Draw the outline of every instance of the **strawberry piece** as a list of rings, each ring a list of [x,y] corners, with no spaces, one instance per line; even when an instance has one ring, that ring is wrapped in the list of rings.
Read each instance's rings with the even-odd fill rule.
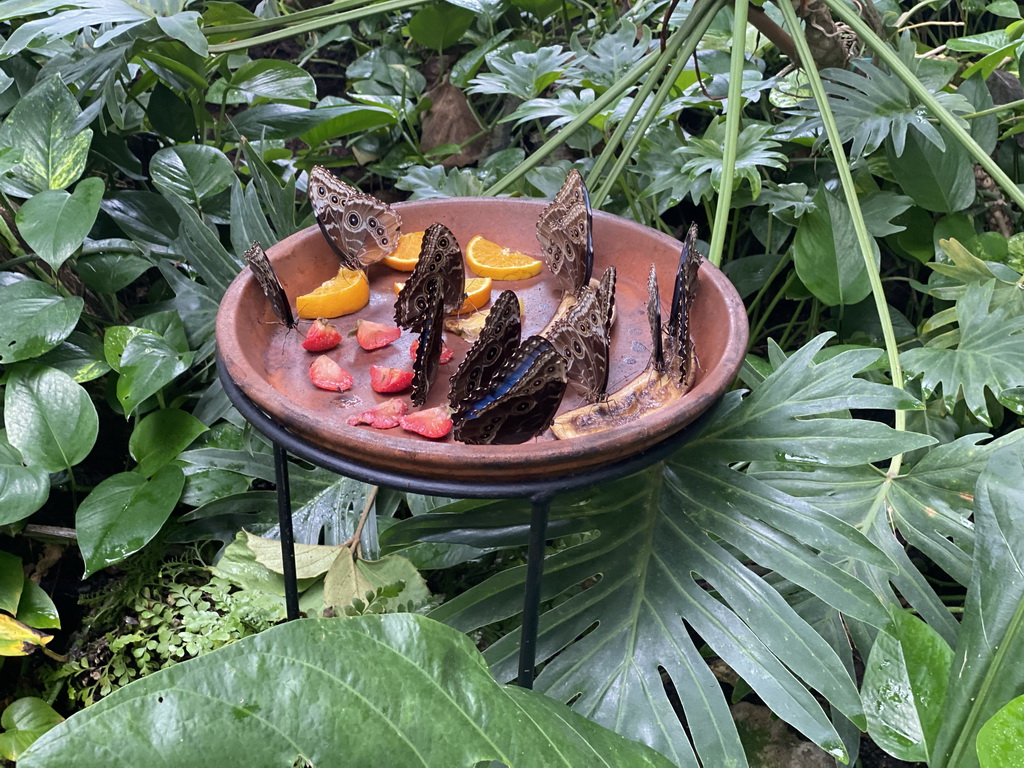
[[[359,320],[356,327],[356,337],[359,344],[364,350],[372,350],[384,347],[398,339],[401,334],[400,328],[365,320]]]
[[[400,418],[399,424],[404,430],[416,433],[429,438],[441,438],[448,434],[453,425],[447,406],[442,405],[430,409],[414,412]]]
[[[414,372],[382,366],[370,365],[371,386],[374,391],[380,393],[390,393],[402,391],[410,386],[414,377]]]
[[[311,352],[321,352],[329,350],[336,346],[341,341],[341,335],[334,326],[321,317],[316,319],[310,327],[302,344],[303,348]]]
[[[347,421],[351,425],[367,424],[374,428],[381,429],[389,429],[399,425],[401,417],[407,413],[408,409],[406,402],[399,398],[390,398],[380,403],[376,406],[357,415],[350,416]]]
[[[351,388],[354,382],[352,375],[327,356],[322,354],[314,360],[310,367],[309,374],[312,383],[322,389],[334,391],[345,391]]]
[[[439,360],[440,364],[446,364],[452,359],[454,352],[442,344],[442,347]],[[419,344],[419,339],[415,339],[412,343],[409,350],[411,359],[415,360]]]

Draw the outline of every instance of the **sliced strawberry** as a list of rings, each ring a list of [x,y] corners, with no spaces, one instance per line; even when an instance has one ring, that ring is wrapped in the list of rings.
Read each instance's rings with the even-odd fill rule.
[[[441,438],[448,434],[453,425],[448,408],[442,405],[429,409],[415,412],[401,417],[399,424],[404,429],[431,438]]]
[[[446,364],[452,359],[454,352],[442,344],[441,354],[439,360],[440,364]],[[415,339],[410,346],[410,357],[415,360],[419,344],[419,339]]]
[[[334,326],[321,317],[316,319],[310,327],[302,344],[303,348],[311,352],[321,352],[329,350],[336,346],[341,341],[341,335]]]
[[[372,350],[384,347],[398,339],[401,334],[400,328],[365,320],[359,320],[356,327],[356,335],[359,345],[365,350]]]
[[[310,367],[309,374],[311,381],[319,388],[335,391],[345,391],[351,388],[353,384],[353,376],[326,355],[321,355],[314,360]]]
[[[358,416],[354,415],[348,418],[348,424],[353,425],[366,424],[378,429],[389,429],[399,425],[400,418],[406,414],[408,410],[406,402],[399,398],[391,398],[370,409],[362,412]]]
[[[414,377],[414,372],[382,366],[370,365],[371,386],[374,391],[380,393],[390,393],[402,391],[410,386]]]

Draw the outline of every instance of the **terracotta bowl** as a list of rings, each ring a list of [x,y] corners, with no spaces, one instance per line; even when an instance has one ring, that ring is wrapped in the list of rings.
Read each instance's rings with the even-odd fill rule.
[[[683,398],[632,423],[583,437],[559,441],[549,431],[525,444],[508,446],[468,445],[450,439],[430,440],[397,428],[386,430],[349,426],[347,418],[385,399],[370,389],[368,366],[375,364],[412,370],[408,347],[417,336],[406,332],[392,346],[367,353],[350,337],[328,354],[355,376],[355,386],[344,394],[319,390],[309,382],[308,369],[313,356],[300,347],[310,320],[300,320],[298,330],[289,331],[278,322],[251,272],[243,269],[225,293],[217,315],[216,336],[222,364],[239,389],[275,420],[302,439],[371,469],[397,472],[421,479],[495,482],[551,478],[618,462],[675,434],[713,404],[732,382],[743,360],[749,327],[744,307],[732,284],[718,269],[705,262],[699,272],[699,284],[691,319],[700,368],[695,386]],[[628,220],[605,213],[594,212],[595,278],[613,263],[618,270],[609,391],[615,391],[644,370],[650,359],[650,335],[646,314],[647,278],[651,263],[657,265],[664,314],[669,306],[681,245],[676,239]],[[446,224],[463,246],[476,234],[527,253],[540,254],[534,224],[546,204],[543,200],[451,198],[397,204],[404,232],[423,230],[436,221]],[[315,225],[278,243],[267,251],[292,302],[338,272],[338,259]],[[545,327],[561,299],[556,280],[545,269],[538,277],[523,281],[494,283],[494,296],[507,286],[524,300],[523,338]],[[393,325],[394,283],[409,276],[381,264],[370,266],[371,301],[362,311],[331,321],[345,337],[361,317]],[[449,380],[470,345],[454,334],[446,334],[446,345],[455,350],[454,360],[442,366],[424,408],[445,403]],[[559,413],[582,404],[569,390]]]

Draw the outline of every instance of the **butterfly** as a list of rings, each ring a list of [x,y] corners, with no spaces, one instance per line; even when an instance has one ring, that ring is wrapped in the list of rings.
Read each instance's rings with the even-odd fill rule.
[[[614,303],[616,271],[613,265],[606,270],[597,288],[583,287],[576,302],[563,317],[556,320],[546,334],[554,347],[566,360],[569,382],[588,402],[604,399],[609,375],[610,333]]]
[[[449,313],[458,310],[465,298],[465,275],[461,249],[455,237],[447,227],[440,223],[435,223],[425,231],[419,258],[411,275],[398,297],[395,307],[395,320],[399,326],[418,331],[427,315],[435,309],[429,304],[430,286],[435,285],[438,289],[436,295]]]
[[[471,400],[453,415],[455,439],[471,444],[517,444],[529,440],[549,427],[567,387],[567,373],[565,360],[547,339],[540,336],[531,336],[519,346],[514,355],[495,372],[492,379],[481,383]]]
[[[290,329],[296,327],[297,323],[292,313],[288,298],[272,265],[267,255],[258,241],[254,241],[249,249],[244,252],[244,256],[263,291],[269,300],[273,311],[284,324]]]
[[[465,277],[461,248],[451,231],[441,223],[435,223],[426,230],[416,267],[397,298],[395,306],[395,318],[398,326],[421,333],[413,370],[414,374],[412,400],[414,405],[423,405],[438,369],[443,337],[442,332],[445,315],[458,309],[463,304]]]
[[[565,292],[577,295],[590,281],[593,265],[592,215],[588,191],[580,173],[573,168],[552,202],[544,209],[537,223],[537,235],[550,270],[555,275]]]
[[[439,368],[443,337],[442,331],[445,313],[443,303],[436,298],[437,287],[432,284],[429,289],[428,304],[432,309],[424,318],[413,366],[413,389],[411,397],[413,405],[420,406],[424,404],[431,385]]]
[[[648,282],[649,292],[648,313],[653,341],[653,365],[659,372],[672,374],[686,390],[693,385],[696,374],[696,358],[691,335],[692,324],[689,317],[697,285],[697,274],[703,258],[696,247],[697,227],[692,224],[682,246],[674,287],[668,322],[662,333],[660,306],[657,280],[653,265]]]
[[[521,332],[520,305],[516,294],[510,290],[505,290],[497,298],[489,311],[484,325],[477,340],[466,355],[455,374],[450,379],[449,402],[453,410],[458,411],[471,403],[478,389],[491,380],[504,361],[512,357],[520,344]]]
[[[384,258],[397,248],[401,230],[401,218],[389,205],[346,184],[322,166],[316,166],[310,171],[308,193],[317,222],[327,241],[347,268],[360,269]]]

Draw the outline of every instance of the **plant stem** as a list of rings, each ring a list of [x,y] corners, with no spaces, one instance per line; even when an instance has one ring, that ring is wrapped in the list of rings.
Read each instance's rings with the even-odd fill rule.
[[[1015,101],[993,106],[993,107],[983,110],[967,114],[961,115],[961,119],[969,120],[997,113],[1005,110],[1018,108],[1024,106],[1024,99],[1020,99]]]
[[[323,18],[317,17],[283,29],[252,37],[209,46],[209,53],[216,54],[247,49],[252,46],[291,38],[323,28],[361,19],[372,14],[397,11],[424,4],[429,0],[389,0],[385,2],[368,5],[353,3],[355,9],[339,12],[335,11]],[[347,3],[345,7],[350,7]]]
[[[892,384],[900,389],[904,386],[897,342],[878,268],[875,263],[872,241],[867,229],[848,162],[843,149],[843,144],[819,74],[815,66],[809,65],[804,69],[822,118],[829,144],[851,216],[859,247],[866,269],[881,326],[891,374]],[[790,29],[802,61],[813,62],[811,51],[796,14],[788,0],[781,0],[778,4],[786,24]],[[888,474],[890,478],[898,475],[902,460],[902,453],[891,459]],[[906,430],[906,412],[898,409],[895,413],[895,429]]]
[[[847,24],[862,41],[870,47],[951,134],[961,144],[974,156],[976,162],[984,168],[1000,187],[1004,194],[1014,200],[1020,208],[1024,211],[1024,193],[970,135],[953,114],[944,108],[934,96],[906,66],[891,47],[877,35],[856,13],[854,9],[840,0],[823,0],[830,11]],[[785,3],[779,2],[780,9]]]
[[[718,198],[708,260],[717,267],[721,265],[734,183],[734,175],[743,105],[742,100],[742,76],[744,67],[748,0],[735,0],[732,44],[724,144],[723,151],[721,186]]]
[[[702,37],[710,26],[719,9],[724,5],[724,0],[716,0],[708,5],[697,5],[684,22],[669,39],[658,63],[660,69],[674,57],[673,66],[661,81],[661,85],[640,121],[635,127],[632,135],[618,155],[612,169],[592,197],[592,204],[599,208],[609,192],[614,181],[621,173],[673,88],[680,73]],[[622,119],[611,136],[589,175],[592,180],[599,178],[606,164],[615,153],[626,132],[633,126],[633,121],[658,82],[658,78],[652,74],[645,81]]]
[[[527,158],[512,171],[482,193],[485,196],[496,196],[512,186],[567,140],[573,134],[602,111],[611,106],[630,88],[634,85],[641,76],[655,66],[659,58],[660,53],[650,53],[633,67],[604,93]]]

